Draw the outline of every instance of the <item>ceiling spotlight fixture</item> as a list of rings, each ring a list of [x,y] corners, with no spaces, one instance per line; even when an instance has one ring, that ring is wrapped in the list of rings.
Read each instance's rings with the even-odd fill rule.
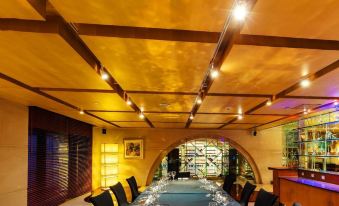
[[[191,114],[189,118],[191,120],[195,119],[194,118],[193,114]]]
[[[103,71],[101,73],[101,77],[103,80],[107,80],[109,77],[107,73]]]
[[[267,106],[271,106],[272,104],[272,102],[270,98],[266,103]]]
[[[306,79],[305,79],[301,81],[300,84],[303,88],[309,87],[311,83],[310,80]]]
[[[241,21],[243,21],[246,17],[248,14],[248,9],[245,3],[243,2],[238,2],[233,11],[233,13],[232,13],[236,20]]]
[[[139,115],[140,120],[141,119],[144,119],[145,117],[143,113],[141,112]]]
[[[218,77],[219,75],[219,71],[215,69],[214,68],[211,72],[211,77],[214,79]]]
[[[79,112],[79,114],[83,115],[84,113],[85,112],[81,109]]]
[[[338,100],[334,100],[334,103],[332,103],[336,106],[338,106],[339,104]]]
[[[128,98],[126,102],[127,105],[132,105],[132,103],[130,99]]]
[[[141,113],[142,112],[144,112],[144,107],[142,105],[140,108]]]
[[[197,104],[201,104],[202,102],[202,100],[200,96],[198,96],[196,102]]]
[[[303,114],[306,114],[304,115],[308,114],[308,112],[307,108],[304,108],[303,110]]]
[[[237,118],[239,119],[237,120],[242,120],[243,118],[243,114],[239,114]]]

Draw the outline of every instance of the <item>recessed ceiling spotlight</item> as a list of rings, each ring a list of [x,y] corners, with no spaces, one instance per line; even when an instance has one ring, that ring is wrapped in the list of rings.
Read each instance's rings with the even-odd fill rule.
[[[332,103],[336,106],[338,106],[339,104],[338,100],[334,100],[334,103]]]
[[[271,106],[272,105],[272,101],[269,99],[266,103],[267,106]]]
[[[132,105],[132,103],[130,99],[128,98],[126,102],[127,105]]]
[[[103,80],[107,80],[109,77],[107,73],[103,71],[101,73],[101,77]]]
[[[145,117],[143,113],[140,113],[139,116],[140,119],[144,119]]]
[[[81,110],[80,109],[79,114],[83,115],[85,113],[83,112],[85,111]]]
[[[214,79],[218,77],[219,75],[219,71],[215,69],[214,68],[211,72],[211,77]]]
[[[304,115],[308,114],[308,112],[307,108],[304,108],[303,110],[303,114],[306,114]]]
[[[193,114],[191,114],[189,118],[191,120],[195,119],[194,118]]]
[[[144,112],[144,107],[142,105],[140,108],[141,113],[142,112]]]
[[[243,115],[241,114],[239,114],[237,118],[239,119],[237,120],[242,120],[243,119]]]
[[[310,80],[306,79],[305,79],[301,81],[300,84],[303,88],[309,87],[311,83]]]
[[[200,96],[198,96],[196,102],[198,103],[196,104],[201,104],[202,102],[202,100]]]
[[[233,11],[233,16],[234,16],[236,20],[241,21],[243,21],[246,17],[248,13],[248,10],[246,4],[242,2],[238,2]]]

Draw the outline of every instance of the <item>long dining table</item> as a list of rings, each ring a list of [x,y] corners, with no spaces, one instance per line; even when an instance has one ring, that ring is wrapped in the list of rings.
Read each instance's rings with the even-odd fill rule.
[[[216,186],[217,190],[221,192],[223,196],[227,197],[227,204],[219,204],[214,201],[212,199],[213,197],[210,191],[201,186],[204,184],[197,180],[188,180],[180,180],[170,181],[167,186],[165,190],[159,193],[159,197],[156,205],[165,206],[207,206],[212,205],[237,206],[241,205],[233,199],[230,195],[223,191],[221,187]],[[138,197],[131,205],[136,206],[146,205],[145,201],[151,192],[149,188],[142,192]],[[215,184],[214,182],[209,184]],[[215,202],[215,203],[211,204],[211,202]]]

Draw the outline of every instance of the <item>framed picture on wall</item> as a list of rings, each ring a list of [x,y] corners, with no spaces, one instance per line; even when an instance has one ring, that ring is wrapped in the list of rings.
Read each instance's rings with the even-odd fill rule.
[[[141,138],[127,138],[129,139],[124,139],[124,157],[128,159],[143,159],[144,148],[143,141],[145,141]]]

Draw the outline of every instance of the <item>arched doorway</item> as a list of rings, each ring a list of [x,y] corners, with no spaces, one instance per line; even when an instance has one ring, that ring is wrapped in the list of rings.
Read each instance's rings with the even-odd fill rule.
[[[170,151],[174,150],[173,149],[185,144],[188,142],[200,139],[207,139],[216,140],[225,143],[225,142],[232,148],[236,149],[236,150],[246,161],[249,165],[254,175],[254,179],[256,183],[262,183],[261,177],[257,166],[253,159],[247,151],[242,147],[231,139],[219,136],[215,136],[213,135],[211,136],[197,136],[185,138],[182,139],[169,146],[166,150],[162,151],[154,162],[149,172],[147,179],[147,184],[149,184],[152,182],[154,173],[155,173],[162,161]]]

